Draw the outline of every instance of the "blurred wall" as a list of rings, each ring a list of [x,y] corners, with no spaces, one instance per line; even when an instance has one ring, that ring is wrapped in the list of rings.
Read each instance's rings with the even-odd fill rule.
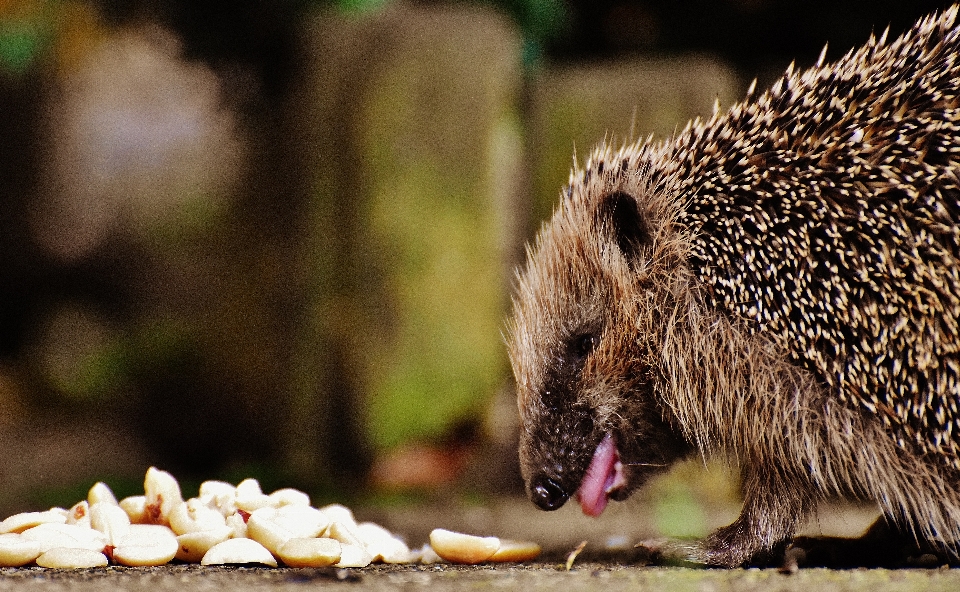
[[[648,57],[619,58],[584,64],[557,64],[545,68],[537,74],[532,85],[532,105],[527,124],[530,130],[532,217],[536,221],[547,218],[558,201],[560,188],[566,185],[574,158],[584,163],[599,142],[606,141],[618,146],[645,139],[651,135],[662,140],[679,131],[691,118],[710,116],[715,102],[725,110],[738,98],[744,87],[731,66],[718,58],[700,54],[688,54],[657,59]]]
[[[589,63],[531,59],[530,43],[503,13],[474,5],[389,3],[381,10],[361,14],[312,9],[289,16],[290,54],[259,69],[202,52],[201,29],[165,27],[152,11],[130,9],[122,24],[100,18],[93,3],[68,2],[71,26],[62,29],[48,60],[0,74],[1,175],[0,241],[0,441],[11,454],[0,460],[0,509],[32,505],[31,491],[122,475],[136,481],[150,462],[189,478],[259,476],[269,483],[332,491],[365,491],[370,468],[405,445],[423,445],[394,465],[404,474],[431,474],[419,486],[456,481],[487,491],[516,488],[515,407],[502,336],[513,272],[524,243],[551,212],[575,154],[582,162],[596,143],[668,135],[719,102],[724,109],[741,96],[754,71],[741,76],[714,52],[686,53],[663,41],[595,55]],[[603,2],[595,13],[629,26],[638,14]],[[682,19],[647,6],[662,35]],[[243,55],[272,45],[273,20]],[[771,2],[737,3],[730,14],[755,13]],[[606,36],[627,36],[615,27]]]
[[[518,36],[508,21],[494,11],[442,5],[420,8],[397,5],[361,18],[326,13],[309,22],[304,34],[306,67],[292,110],[295,144],[309,193],[302,220],[305,317],[298,340],[289,452],[299,475],[320,475],[331,462],[345,472],[364,463],[357,437],[374,450],[383,451],[412,440],[442,440],[453,425],[480,415],[491,395],[509,379],[500,333],[506,309],[509,272],[505,255],[519,238],[512,221],[521,162],[516,100],[520,81]]]

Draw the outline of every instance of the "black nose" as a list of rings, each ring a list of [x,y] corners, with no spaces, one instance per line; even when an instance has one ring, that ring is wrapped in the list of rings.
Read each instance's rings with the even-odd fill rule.
[[[539,475],[533,479],[531,483],[530,496],[532,501],[543,510],[555,510],[563,506],[569,497],[569,495],[557,482],[550,478],[543,475]]]

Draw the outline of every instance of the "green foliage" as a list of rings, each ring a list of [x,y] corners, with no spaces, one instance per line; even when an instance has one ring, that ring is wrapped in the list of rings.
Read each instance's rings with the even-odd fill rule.
[[[23,74],[35,61],[43,45],[43,38],[42,31],[37,24],[29,21],[17,19],[5,20],[0,20],[0,69],[17,74]]]
[[[345,12],[358,13],[374,11],[381,8],[387,4],[388,0],[334,0],[337,7]]]
[[[695,496],[689,484],[679,480],[672,480],[664,483],[654,504],[654,516],[658,530],[662,535],[670,537],[703,537],[708,533],[707,524],[707,515],[703,506]]]
[[[128,332],[112,332],[99,339],[93,339],[79,347],[74,347],[77,351],[56,361],[45,374],[51,385],[63,398],[60,402],[88,402],[115,396],[126,388],[140,376],[153,374],[196,346],[188,329],[174,322],[161,320],[131,328]]]
[[[513,157],[506,136],[515,124],[512,109],[499,85],[500,70],[488,63],[477,64],[475,56],[488,57],[489,38],[452,39],[449,32],[431,31],[428,37],[413,34],[404,41],[417,51],[399,51],[375,82],[361,109],[361,176],[367,196],[360,210],[365,271],[376,279],[361,297],[374,334],[363,353],[369,372],[370,401],[366,410],[372,442],[376,448],[389,448],[406,441],[439,439],[457,422],[480,414],[507,374],[506,354],[500,336],[506,309],[506,293],[502,260],[499,175],[509,175],[509,169],[491,173],[491,149],[496,145]]]
[[[377,385],[370,417],[377,445],[388,448],[411,438],[441,436],[444,429],[466,415],[478,413],[501,378],[500,342],[496,333],[501,312],[500,293],[496,288],[498,264],[487,234],[476,231],[478,225],[490,227],[491,221],[477,218],[484,214],[472,206],[464,190],[443,182],[430,167],[413,167],[396,176],[374,204],[373,224],[391,252],[386,289],[394,301],[396,332],[383,358],[391,362],[374,369]]]
[[[540,65],[545,45],[556,38],[569,26],[570,16],[567,4],[564,0],[474,0],[475,4],[488,4],[501,10],[515,22],[523,37],[522,62],[527,71],[536,70]],[[305,6],[332,6],[346,13],[359,14],[377,11],[389,4],[391,0],[301,0]]]
[[[519,27],[523,38],[523,63],[526,70],[531,71],[538,68],[542,59],[543,48],[546,43],[555,39],[569,24],[569,15],[566,4],[563,0],[490,0],[490,3],[501,8],[512,17]]]
[[[702,460],[697,459],[679,463],[668,472],[654,479],[640,494],[646,507],[652,508],[654,521],[660,535],[678,538],[703,538],[711,530],[734,519],[742,502],[737,472],[722,462],[714,460],[704,464]]]
[[[5,18],[0,14],[0,69],[18,75],[25,73],[37,60],[46,44],[47,39],[45,22],[33,19],[21,18]]]

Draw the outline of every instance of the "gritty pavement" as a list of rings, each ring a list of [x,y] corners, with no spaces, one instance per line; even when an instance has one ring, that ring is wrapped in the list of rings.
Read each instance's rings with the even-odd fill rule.
[[[439,592],[483,589],[609,592],[622,590],[714,592],[737,591],[789,591],[818,592],[911,590],[932,592],[960,590],[960,569],[863,570],[840,570],[808,569],[789,575],[770,569],[709,570],[673,567],[638,567],[599,562],[584,562],[568,571],[558,563],[535,563],[527,565],[471,566],[432,565],[428,566],[372,566],[361,569],[281,569],[238,567],[210,567],[175,565],[153,568],[106,568],[83,570],[66,570],[26,568],[0,570],[0,590],[84,592],[129,591],[139,590],[189,592],[230,590],[235,591],[302,592],[317,589],[351,592],[375,592],[429,590]]]
[[[946,569],[934,565],[927,569],[801,569],[790,575],[774,569],[712,569],[662,564],[636,543],[655,546],[659,536],[656,517],[649,513],[650,502],[642,500],[613,506],[599,519],[586,518],[575,506],[548,513],[534,510],[526,499],[501,499],[483,506],[467,507],[457,504],[385,509],[357,508],[358,519],[375,521],[402,535],[414,548],[426,542],[430,530],[439,527],[476,534],[535,541],[545,548],[541,558],[532,563],[469,566],[443,565],[373,565],[360,569],[304,569],[227,566],[170,565],[148,568],[112,567],[72,570],[33,567],[0,569],[0,591],[101,592],[148,590],[162,592],[240,591],[303,592],[320,589],[339,592],[446,591],[489,589],[560,592],[673,591],[685,592],[766,591],[828,592],[853,591],[883,592],[889,590],[960,591],[960,569]],[[807,528],[808,535],[858,535],[876,518],[875,511],[844,507],[842,512],[824,508]],[[733,520],[738,508],[734,507],[713,511],[704,527],[705,532]],[[570,552],[584,541],[589,542],[568,571],[565,564]]]

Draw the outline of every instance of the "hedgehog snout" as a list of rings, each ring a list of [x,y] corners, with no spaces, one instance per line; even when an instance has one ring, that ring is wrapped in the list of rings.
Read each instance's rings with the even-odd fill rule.
[[[570,495],[561,485],[551,478],[543,474],[541,474],[532,478],[530,485],[530,498],[537,506],[544,510],[550,511],[558,509],[563,506],[570,496]]]

